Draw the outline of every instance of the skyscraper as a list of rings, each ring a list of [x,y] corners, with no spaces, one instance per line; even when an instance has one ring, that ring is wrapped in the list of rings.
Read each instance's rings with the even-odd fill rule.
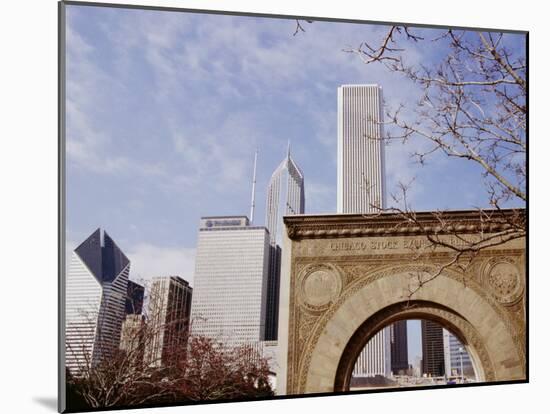
[[[135,282],[128,280],[127,293],[125,304],[125,311],[126,315],[140,315],[142,312],[143,303],[144,299],[144,287]]]
[[[446,329],[443,329],[443,342],[444,350],[445,370],[446,376],[459,376],[463,375],[466,377],[475,378],[475,373],[472,362],[467,351],[462,343],[458,338]]]
[[[381,87],[377,85],[343,85],[338,88],[338,117],[337,212],[341,214],[352,213],[377,213],[378,208],[385,208],[385,159],[382,122],[383,120]],[[380,375],[390,376],[391,371],[391,361],[392,350],[389,338],[391,332],[388,326],[372,338],[359,356],[354,372],[355,376]],[[393,352],[399,354],[398,349],[403,342],[398,337]],[[406,334],[406,326],[398,332]]]
[[[141,365],[143,360],[145,336],[146,331],[144,323],[144,317],[140,314],[135,314],[127,314],[122,325],[120,342],[119,346],[120,350],[125,351],[130,361],[137,365]]]
[[[167,365],[175,358],[183,354],[187,340],[190,322],[191,305],[193,289],[189,285],[187,281],[177,276],[168,276],[164,277],[153,277],[148,297],[147,328],[148,336],[145,340],[145,364],[152,366]]]
[[[344,85],[338,88],[338,141],[337,192],[337,213],[366,213],[377,212],[377,207],[385,207],[385,155],[383,139],[382,89],[377,85]]]
[[[409,366],[408,355],[407,332],[407,323],[406,319],[401,321],[397,321],[390,326],[391,360],[391,370],[394,375],[401,375],[408,370]]]
[[[305,207],[304,175],[290,155],[290,144],[289,144],[286,156],[273,173],[270,180],[267,191],[266,210],[266,224],[270,237],[270,251],[266,317],[265,340],[277,340],[278,322],[279,289],[280,281],[281,239],[284,226],[282,219],[284,215],[304,214]]]
[[[389,328],[385,328],[371,338],[359,356],[355,364],[353,372],[353,377],[362,377],[379,375],[390,376],[391,372],[391,348]]]
[[[194,291],[192,311],[192,334],[208,336],[230,345],[256,343],[265,338],[265,319],[269,257],[269,233],[265,227],[251,226],[246,216],[219,216],[217,217],[203,217],[200,222],[195,262]]]
[[[304,176],[302,172],[290,155],[290,145],[289,143],[286,156],[273,173],[270,180],[267,191],[266,210],[266,226],[270,235],[270,245],[281,244],[282,236],[284,229],[282,218],[285,215],[303,214],[305,210],[305,201]]]
[[[134,363],[141,365],[143,358],[144,332],[145,334],[144,323],[144,318],[142,314],[144,295],[144,287],[128,279],[127,292],[125,302],[125,318],[122,324],[119,348],[130,355]]]
[[[423,373],[432,376],[441,376],[445,375],[445,362],[444,355],[443,332],[443,328],[438,324],[429,320],[421,320],[422,350]]]
[[[66,313],[66,365],[73,374],[77,375],[110,357],[119,346],[121,327],[125,314],[125,304],[130,264],[129,260],[106,232],[102,233],[99,228],[73,251],[67,274],[65,299]]]

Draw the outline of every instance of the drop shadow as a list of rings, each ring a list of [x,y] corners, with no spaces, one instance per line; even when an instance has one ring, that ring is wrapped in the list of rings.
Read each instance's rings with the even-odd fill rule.
[[[55,412],[57,412],[57,398],[53,397],[33,397],[33,401],[43,406],[44,407],[49,409]]]

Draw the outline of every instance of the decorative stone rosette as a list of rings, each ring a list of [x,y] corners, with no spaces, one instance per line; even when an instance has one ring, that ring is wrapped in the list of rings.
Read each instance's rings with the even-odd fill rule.
[[[307,309],[314,312],[320,312],[326,310],[340,295],[342,291],[342,277],[338,269],[334,266],[330,264],[315,264],[306,267],[299,276],[298,285],[298,298],[301,305]]]
[[[483,284],[499,303],[505,305],[510,305],[516,303],[523,295],[524,286],[518,264],[510,258],[496,257],[491,259],[485,264],[483,274]]]

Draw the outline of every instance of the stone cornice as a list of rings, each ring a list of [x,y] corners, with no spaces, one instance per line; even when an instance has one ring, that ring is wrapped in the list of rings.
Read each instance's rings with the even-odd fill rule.
[[[294,240],[299,239],[349,237],[404,236],[410,236],[430,234],[474,234],[482,230],[487,233],[495,233],[511,229],[510,223],[524,217],[526,209],[507,209],[505,210],[483,210],[484,216],[490,216],[491,220],[482,220],[479,210],[416,212],[414,220],[409,221],[402,215],[397,213],[306,215],[285,216],[284,220],[289,238]]]

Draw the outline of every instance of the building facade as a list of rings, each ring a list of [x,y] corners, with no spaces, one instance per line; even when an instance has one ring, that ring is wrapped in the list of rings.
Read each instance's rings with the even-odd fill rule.
[[[399,320],[431,320],[450,327],[467,347],[479,378],[485,382],[526,379],[527,367],[525,348],[525,314],[522,307],[525,303],[526,269],[526,239],[522,237],[485,249],[482,255],[474,257],[460,279],[450,272],[445,272],[431,280],[428,288],[418,290],[410,301],[403,301],[403,292],[410,287],[411,276],[429,275],[457,255],[451,247],[429,252],[419,260],[418,252],[409,247],[425,241],[427,235],[439,235],[441,221],[467,229],[463,237],[473,237],[486,228],[484,220],[476,210],[466,211],[418,212],[415,223],[406,226],[408,231],[404,232],[402,217],[399,213],[378,215],[353,214],[301,215],[284,217],[286,227],[281,274],[281,301],[278,338],[279,356],[277,376],[278,395],[339,392],[349,391],[354,367],[367,339],[372,338],[381,328]],[[492,228],[488,238],[510,227],[504,219],[501,225]],[[517,217],[518,210],[494,210],[506,218]],[[500,289],[504,278],[513,291]],[[484,311],[472,313],[472,304]],[[494,329],[498,325],[508,329]]]
[[[443,328],[438,324],[429,320],[421,320],[422,352],[422,364],[423,374],[427,374],[429,376],[441,376],[445,375],[445,364],[443,338]]]
[[[378,85],[343,85],[338,88],[338,111],[337,196],[337,210],[338,214],[363,213],[375,213],[385,206],[385,158],[382,123],[383,119],[382,90]],[[392,350],[390,338],[392,329],[388,326],[371,339],[359,357],[354,370],[354,376],[391,375],[391,360]],[[398,349],[403,340],[398,339],[394,348]],[[406,326],[398,331],[406,336]]]
[[[281,162],[272,175],[267,189],[266,212],[266,226],[269,232],[271,244],[280,246],[284,229],[283,216],[289,215],[302,214],[305,212],[305,200],[304,177],[302,172],[291,156],[289,147],[285,159]]]
[[[127,293],[125,304],[125,311],[126,315],[138,315],[142,314],[144,297],[145,287],[131,280],[128,280]]]
[[[121,335],[119,349],[127,353],[127,355],[133,363],[141,365],[143,361],[145,338],[145,328],[143,315],[139,314],[127,314],[121,328]]]
[[[353,377],[368,377],[377,375],[390,376],[391,372],[391,348],[390,337],[388,328],[384,328],[380,333],[374,335],[360,354],[355,364],[353,372]]]
[[[475,373],[473,365],[469,355],[464,346],[457,337],[446,329],[443,329],[443,342],[444,350],[445,372],[448,377],[460,377],[475,378]]]
[[[143,360],[144,349],[145,329],[144,318],[142,314],[143,309],[144,295],[145,290],[143,286],[131,280],[128,280],[127,291],[125,302],[125,318],[122,324],[121,331],[121,335],[119,349],[126,352],[131,358],[134,363],[141,364]]]
[[[98,229],[73,251],[66,276],[65,309],[66,324],[65,329],[65,365],[73,375],[81,375],[112,355],[119,347],[121,328],[124,319],[130,261],[107,233]]]
[[[390,327],[391,360],[391,370],[394,375],[402,375],[406,373],[409,368],[408,353],[407,321],[403,320],[393,323]]]
[[[193,290],[187,281],[178,276],[162,276],[153,278],[149,292],[147,318],[147,334],[145,340],[145,363],[150,366],[158,366],[167,365],[185,352],[189,330]]]
[[[266,306],[269,262],[269,233],[265,227],[251,226],[246,216],[201,217],[196,251],[193,304],[191,313],[192,323],[192,334],[211,337],[228,345],[256,343],[265,337]]]
[[[377,207],[384,207],[385,199],[385,156],[382,124],[383,120],[382,89],[377,85],[344,85],[338,88],[338,142],[337,157],[338,161],[337,170],[337,213],[362,213],[377,212]]]
[[[304,214],[305,207],[304,175],[291,156],[289,146],[286,157],[279,165],[272,175],[267,189],[266,212],[265,222],[269,232],[270,240],[269,268],[265,330],[265,340],[271,341],[277,339],[280,274],[281,247],[281,236],[284,229],[283,216],[287,215]]]

